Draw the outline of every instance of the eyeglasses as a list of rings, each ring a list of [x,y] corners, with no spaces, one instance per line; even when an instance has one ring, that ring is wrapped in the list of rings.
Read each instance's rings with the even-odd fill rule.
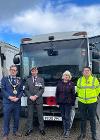
[[[18,70],[12,69],[9,70],[17,72],[16,71]]]

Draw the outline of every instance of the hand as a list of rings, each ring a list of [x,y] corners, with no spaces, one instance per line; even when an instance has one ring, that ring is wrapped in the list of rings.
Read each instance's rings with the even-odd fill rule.
[[[34,96],[30,96],[30,98],[33,102],[34,101],[39,97],[35,95]]]
[[[59,105],[56,105],[57,108],[59,108]]]
[[[8,99],[10,99],[12,101],[17,97],[11,96],[9,96]]]
[[[20,99],[18,98],[13,96],[9,96],[9,99],[14,102],[16,102]]]
[[[16,102],[20,99],[16,97],[16,98],[13,99],[13,102]]]
[[[30,96],[29,99],[32,100],[32,97],[34,96]]]

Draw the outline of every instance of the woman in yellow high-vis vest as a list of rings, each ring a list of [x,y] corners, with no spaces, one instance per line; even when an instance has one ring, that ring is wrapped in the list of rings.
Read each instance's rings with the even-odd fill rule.
[[[84,67],[83,70],[83,76],[78,79],[77,86],[78,102],[79,109],[80,113],[81,121],[81,132],[79,138],[78,136],[78,140],[84,140],[84,139],[86,136],[86,126],[87,116],[89,117],[91,128],[92,136],[92,140],[97,140],[96,131],[96,114],[97,102],[97,98],[100,92],[100,86],[99,82],[96,77],[92,76],[92,72],[90,67]]]

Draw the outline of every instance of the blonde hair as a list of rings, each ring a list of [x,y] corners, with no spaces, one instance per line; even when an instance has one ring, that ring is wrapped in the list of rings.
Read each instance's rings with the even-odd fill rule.
[[[63,79],[64,79],[64,75],[68,75],[70,80],[71,80],[72,76],[70,72],[67,70],[63,73],[62,78]]]

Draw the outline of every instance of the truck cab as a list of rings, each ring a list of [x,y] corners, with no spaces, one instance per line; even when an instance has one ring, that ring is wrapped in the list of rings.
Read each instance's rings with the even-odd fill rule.
[[[20,72],[21,76],[25,81],[30,74],[30,69],[34,66],[38,67],[39,72],[40,76],[44,78],[45,84],[45,90],[43,94],[43,102],[44,100],[43,106],[44,120],[56,121],[60,121],[62,120],[58,106],[56,102],[55,96],[56,90],[56,86],[59,80],[61,80],[62,75],[64,71],[68,70],[71,72],[72,76],[72,80],[75,84],[76,86],[77,79],[81,76],[82,70],[82,68],[86,66],[95,67],[96,63],[92,64],[93,60],[91,59],[93,52],[93,47],[91,47],[91,51],[90,53],[89,39],[87,35],[87,33],[82,31],[83,32],[68,32],[56,33],[52,33],[41,35],[34,36],[31,38],[23,38],[21,41],[19,57],[20,57]],[[22,108],[25,108],[27,105],[27,97],[22,97]],[[77,98],[75,106],[76,112],[78,112],[78,109]],[[14,61],[18,62],[19,59],[16,55]]]

